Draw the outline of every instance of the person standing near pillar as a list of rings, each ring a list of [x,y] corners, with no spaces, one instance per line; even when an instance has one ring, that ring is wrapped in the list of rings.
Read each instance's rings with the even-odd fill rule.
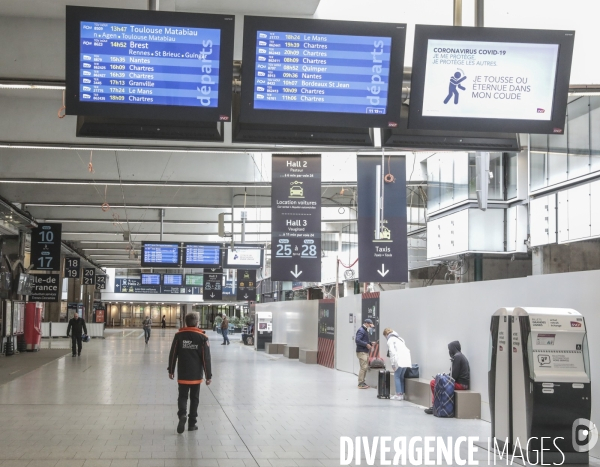
[[[229,345],[230,343],[228,336],[229,322],[227,317],[224,313],[223,315],[223,319],[221,324],[221,328],[223,337],[223,343],[220,345]]]
[[[358,330],[355,337],[356,350],[356,354],[360,364],[360,368],[358,376],[358,389],[368,389],[369,387],[365,381],[368,368],[368,364],[369,352],[372,346],[371,346],[368,329],[374,327],[374,325],[371,319],[365,319],[363,325]]]
[[[67,329],[67,338],[71,336],[72,342],[72,357],[80,356],[82,348],[82,337],[83,333],[87,334],[87,330],[85,322],[83,318],[80,318],[76,311],[73,318],[69,321]]]
[[[197,424],[200,387],[206,377],[206,386],[210,385],[212,377],[209,340],[203,331],[198,328],[198,313],[192,312],[185,315],[185,326],[176,333],[170,350],[168,370],[169,378],[174,379],[175,368],[177,365],[177,380],[179,384],[178,409],[177,415],[179,420],[176,433],[183,433],[187,419],[188,422],[188,431],[194,431],[198,429]],[[190,400],[189,416],[186,417],[188,396]]]
[[[152,325],[152,321],[149,315],[146,315],[145,319],[143,321],[143,327],[145,338],[145,342],[147,345],[150,338]]]

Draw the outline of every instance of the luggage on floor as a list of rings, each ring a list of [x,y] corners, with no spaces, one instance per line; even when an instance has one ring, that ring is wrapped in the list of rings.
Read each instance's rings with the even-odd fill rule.
[[[242,339],[244,344],[247,345],[253,345],[254,343],[253,335],[251,334],[242,334]]]
[[[444,374],[438,374],[435,379],[433,409],[433,415],[442,418],[449,418],[454,417],[455,403],[455,396],[454,381],[451,376]]]
[[[405,378],[419,378],[419,365],[416,363],[411,366],[413,367],[408,368],[405,373]]]
[[[384,370],[380,370],[378,376],[378,383],[377,387],[378,391],[377,398],[384,399],[390,399],[390,371]]]

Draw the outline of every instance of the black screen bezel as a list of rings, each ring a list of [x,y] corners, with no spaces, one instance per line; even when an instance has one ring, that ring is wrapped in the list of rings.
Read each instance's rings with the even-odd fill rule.
[[[230,246],[227,246],[224,251],[223,258],[223,269],[238,269],[257,270],[262,268],[264,264],[265,258],[265,249],[258,245],[248,244],[239,244],[235,245],[234,249],[250,249],[261,250],[260,265],[237,265],[228,263],[228,251],[231,250]]]
[[[163,285],[175,287],[181,287],[185,286],[184,279],[184,274],[180,273],[163,273],[162,276],[161,281],[161,285]],[[181,284],[167,284],[163,281],[165,281],[165,276],[180,276],[181,278]]]
[[[73,115],[143,119],[214,122],[231,121],[232,83],[233,75],[233,55],[235,20],[234,15],[220,15],[157,11],[66,6],[66,84],[65,97],[66,115]],[[221,42],[219,79],[218,108],[202,108],[182,106],[140,104],[142,105],[101,102],[79,102],[80,21],[92,21],[204,28],[216,28],[221,30]]]
[[[162,285],[162,274],[158,273],[141,273],[140,279],[141,283],[141,285]],[[154,276],[159,276],[159,283],[157,284],[144,284],[143,282],[144,276],[149,276],[147,275]]]
[[[181,244],[180,242],[156,241],[146,241],[142,242],[141,251],[141,256],[140,261],[141,267],[148,267],[152,268],[156,267],[171,268],[179,268],[181,263],[182,252]],[[145,249],[146,245],[177,245],[178,249],[178,260],[177,264],[169,263],[149,263],[144,261],[145,253]]]
[[[398,23],[370,23],[362,22],[306,19],[250,16],[244,16],[244,37],[241,100],[240,121],[244,123],[299,125],[309,126],[370,128],[375,127],[387,128],[396,126],[399,120],[401,100],[406,36],[406,24]],[[365,36],[388,36],[392,39],[387,111],[386,115],[374,115],[326,112],[253,109],[255,65],[256,35],[258,30],[285,31],[303,33],[330,34]]]
[[[204,285],[187,284],[187,278],[188,276],[201,277],[203,278],[203,273],[199,274],[185,274],[184,285],[184,286],[189,287],[201,287]]]
[[[208,268],[221,268],[223,263],[223,258],[221,244],[217,243],[203,242],[188,242],[183,244],[182,253],[182,263],[183,267],[195,269]],[[191,263],[187,263],[186,257],[187,253],[187,247],[190,245],[194,246],[215,247],[219,248],[219,264],[217,265],[205,263],[206,264]]]
[[[416,25],[411,83],[408,129],[494,132],[548,134],[563,134],[564,130],[575,31],[514,29],[504,28],[482,28],[443,26]],[[551,120],[547,121],[538,121],[514,119],[444,117],[422,117],[428,39],[518,43],[559,44]]]

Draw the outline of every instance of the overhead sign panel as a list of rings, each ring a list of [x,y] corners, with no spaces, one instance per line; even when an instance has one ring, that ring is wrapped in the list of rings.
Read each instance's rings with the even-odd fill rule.
[[[415,46],[411,84],[409,123],[410,129],[546,133],[563,134],[574,36],[574,31],[558,31],[430,26],[416,25]]]
[[[272,166],[271,221],[272,229],[271,252],[271,268],[272,280],[281,281],[321,282],[321,155],[303,155],[285,154],[287,155],[272,155]]]
[[[203,278],[204,285],[203,288],[203,301],[218,301],[222,300],[223,289],[222,286],[223,274],[221,269],[220,272],[207,272],[210,270],[204,271]]]
[[[96,285],[95,289],[98,290],[104,290],[106,289],[106,285],[107,275],[97,275],[95,276],[96,282],[95,286]]]
[[[34,302],[59,302],[60,286],[60,274],[32,274],[33,282],[31,293],[29,296],[29,301]]]
[[[62,224],[56,223],[40,223],[37,227],[32,230],[31,237],[31,254],[30,263],[33,270],[60,271],[61,247],[61,242]]]
[[[358,202],[359,278],[361,282],[408,282],[407,235],[406,188],[406,170],[404,157],[389,157],[383,161],[380,157],[366,156],[358,156]],[[384,177],[390,173],[394,178],[394,182],[385,183]]]
[[[82,285],[95,285],[96,283],[96,274],[95,276],[96,271],[95,268],[83,268],[83,272]]]
[[[69,278],[80,278],[80,266],[81,268],[80,258],[76,257],[66,257],[64,265],[64,277]]]
[[[237,300],[256,301],[256,270],[246,270],[238,269],[237,272]]]
[[[243,68],[241,121],[251,123],[292,124],[336,127],[397,127],[400,107],[406,24],[374,23],[245,16],[244,22],[244,41],[243,62],[249,64]]]

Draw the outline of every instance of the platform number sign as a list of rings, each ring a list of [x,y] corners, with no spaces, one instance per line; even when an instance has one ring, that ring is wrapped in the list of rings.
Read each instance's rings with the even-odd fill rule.
[[[95,289],[98,290],[105,290],[106,288],[106,280],[107,276],[105,275],[96,275],[95,278]]]
[[[66,257],[65,260],[64,273],[64,277],[69,278],[80,278],[80,259],[77,257]]]
[[[30,262],[33,270],[60,271],[61,236],[62,224],[56,223],[44,223],[32,230],[31,237],[31,257]]]
[[[95,285],[96,281],[95,270],[95,268],[83,268],[83,278],[82,285]]]

